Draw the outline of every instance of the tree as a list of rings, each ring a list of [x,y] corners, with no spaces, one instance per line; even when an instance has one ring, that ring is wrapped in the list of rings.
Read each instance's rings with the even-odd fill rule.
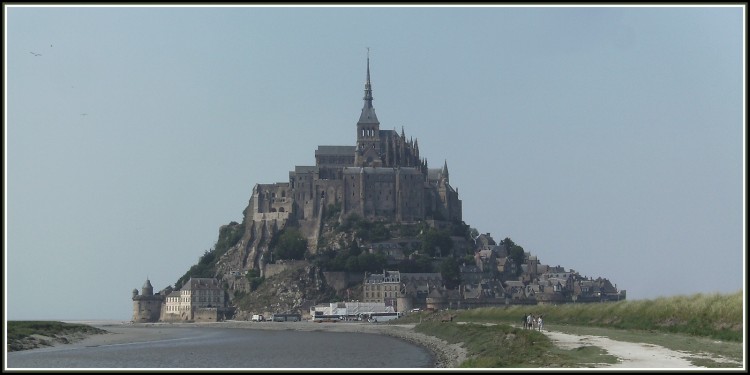
[[[307,249],[307,241],[296,228],[286,228],[278,237],[277,241],[273,241],[275,245],[273,251],[276,259],[303,259],[305,252]]]
[[[515,266],[515,271],[517,272],[521,269],[521,265],[525,262],[525,253],[523,247],[520,246],[514,243],[511,239],[506,237],[505,239],[500,242],[500,244],[505,246],[508,252],[508,258]]]
[[[468,254],[464,256],[463,261],[465,264],[474,265],[475,265],[476,261],[473,255],[468,255]]]
[[[427,256],[423,254],[418,254],[414,256],[414,259],[406,259],[400,262],[397,268],[400,272],[407,273],[429,273],[433,272],[431,259]]]
[[[454,220],[451,224],[450,234],[453,236],[463,237],[468,240],[471,240],[470,235],[470,226],[464,222],[458,220]]]
[[[471,227],[469,231],[469,236],[470,236],[472,240],[474,240],[480,235],[479,231],[475,228]]]
[[[251,291],[253,291],[257,289],[259,285],[263,282],[265,278],[260,276],[260,271],[256,269],[252,269],[247,272],[246,277],[249,282],[250,282]]]
[[[439,256],[446,256],[451,254],[453,247],[453,242],[447,231],[440,231],[430,228],[422,234],[422,252],[432,257]]]
[[[461,282],[460,272],[458,264],[453,257],[448,257],[441,263],[440,268],[440,272],[444,282],[447,289],[453,289],[459,286]]]

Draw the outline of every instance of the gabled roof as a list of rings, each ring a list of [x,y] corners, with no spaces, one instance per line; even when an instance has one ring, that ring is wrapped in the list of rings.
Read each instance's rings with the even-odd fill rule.
[[[428,180],[438,180],[442,171],[442,169],[434,169],[428,168]]]
[[[218,280],[214,278],[191,278],[182,286],[181,290],[209,290],[222,289],[220,284]]]
[[[509,288],[510,287],[524,287],[524,285],[522,281],[512,280],[508,280],[510,281],[505,281],[505,286]]]
[[[327,146],[319,145],[317,150],[315,152],[315,156],[324,155],[329,155],[336,156],[340,155],[345,156],[353,156],[356,151],[356,146]]]

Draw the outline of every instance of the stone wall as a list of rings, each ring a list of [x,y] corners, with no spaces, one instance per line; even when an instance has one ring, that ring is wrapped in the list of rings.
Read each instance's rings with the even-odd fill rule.
[[[138,296],[133,301],[133,316],[132,320],[136,323],[155,322],[160,319],[162,307],[163,299],[158,296]]]
[[[309,262],[302,260],[280,260],[275,263],[271,264],[266,264],[263,274],[266,278],[279,274],[285,270],[290,269],[296,266],[307,266]]]
[[[193,320],[196,322],[215,322],[219,320],[218,313],[218,308],[196,308],[194,312]]]
[[[355,284],[362,283],[365,277],[364,272],[323,272],[323,275],[327,284],[334,289],[338,293],[346,290],[349,285]]]

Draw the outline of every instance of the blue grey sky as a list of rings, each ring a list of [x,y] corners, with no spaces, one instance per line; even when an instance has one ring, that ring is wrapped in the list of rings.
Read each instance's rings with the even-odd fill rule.
[[[149,278],[157,291],[175,282],[216,242],[220,225],[241,220],[255,183],[285,182],[295,165],[313,165],[317,145],[354,145],[364,89],[367,47],[370,51],[374,104],[382,129],[396,129],[418,139],[421,154],[433,168],[447,160],[452,185],[459,190],[465,222],[499,241],[507,236],[546,263],[576,270],[586,277],[607,277],[634,300],[699,293],[734,293],[745,286],[745,107],[745,7],[213,7],[29,7],[5,5],[5,232],[7,319],[131,319],[131,292]]]

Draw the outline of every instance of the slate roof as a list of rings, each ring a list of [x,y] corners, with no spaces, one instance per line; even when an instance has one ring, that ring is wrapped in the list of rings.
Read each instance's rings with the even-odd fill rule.
[[[327,146],[319,145],[317,150],[315,152],[315,156],[324,155],[329,156],[334,155],[353,156],[356,151],[356,146]]]
[[[182,286],[181,290],[196,290],[203,289],[201,290],[218,289],[222,289],[220,285],[218,280],[214,278],[191,278]]]

